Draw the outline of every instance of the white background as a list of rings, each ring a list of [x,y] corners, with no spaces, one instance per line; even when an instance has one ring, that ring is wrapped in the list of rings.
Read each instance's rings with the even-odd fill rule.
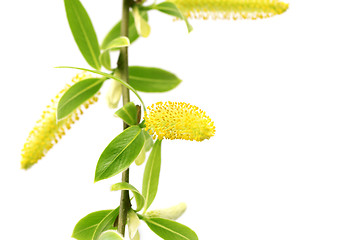
[[[288,12],[272,19],[253,21],[209,21],[191,20],[194,30],[189,36],[183,22],[173,22],[172,18],[156,12],[150,14],[151,34],[148,39],[140,39],[130,49],[130,64],[161,67],[177,74],[183,81],[176,90],[161,94],[142,94],[146,104],[168,100],[190,102],[205,110],[215,122],[217,130],[216,137],[204,142],[163,141],[162,169],[158,194],[152,208],[167,207],[182,201],[188,204],[188,211],[179,221],[195,230],[200,239],[283,240],[360,239],[360,111],[360,71],[359,2],[355,0],[302,0],[292,1]],[[73,227],[80,218],[93,211],[115,208],[119,201],[119,192],[109,192],[110,185],[119,181],[119,177],[93,184],[94,170],[99,156],[108,143],[121,131],[122,124],[107,107],[104,98],[108,84],[103,85],[101,101],[89,109],[60,142],[36,165],[28,171],[20,170],[20,152],[28,133],[49,102],[78,71],[52,68],[61,65],[88,67],[77,48],[68,26],[62,1],[3,1],[0,8],[1,124],[0,213],[1,239],[16,239],[59,240],[70,239]],[[114,0],[98,1],[82,0],[92,20],[100,41],[120,17],[122,1]],[[131,183],[141,190],[143,166],[131,168]],[[141,231],[142,239],[159,239],[142,224]]]

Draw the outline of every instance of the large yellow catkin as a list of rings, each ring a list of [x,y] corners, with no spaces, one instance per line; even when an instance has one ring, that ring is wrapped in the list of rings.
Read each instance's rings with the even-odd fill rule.
[[[149,110],[145,112],[144,116],[146,128],[153,137],[162,140],[163,138],[172,140],[177,139],[202,141],[215,135],[215,129],[214,122],[200,109],[196,106],[181,102],[169,102],[159,102],[147,108]]]
[[[51,100],[51,104],[47,106],[41,117],[41,119],[37,121],[34,127],[30,133],[25,143],[21,154],[22,158],[21,163],[21,169],[29,169],[33,165],[39,161],[53,146],[53,145],[59,141],[65,133],[65,129],[70,129],[72,124],[79,119],[79,115],[83,114],[83,109],[86,109],[92,104],[98,100],[97,96],[99,93],[94,96],[88,100],[81,106],[74,111],[65,118],[57,122],[56,117],[57,105],[61,97],[72,85],[67,84],[64,89],[60,91],[58,95],[53,99]],[[89,78],[91,76],[87,73],[81,73],[77,75],[72,79],[73,83]]]
[[[285,12],[288,8],[289,4],[276,0],[167,0],[171,2],[177,5],[177,6],[184,15],[184,16],[189,18],[204,19],[212,18],[215,19],[259,19],[266,18],[281,14]]]

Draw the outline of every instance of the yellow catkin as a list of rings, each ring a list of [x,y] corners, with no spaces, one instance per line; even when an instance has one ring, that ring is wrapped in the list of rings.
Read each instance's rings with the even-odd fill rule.
[[[170,139],[172,140],[177,139],[202,141],[215,135],[215,129],[214,122],[206,115],[204,111],[193,105],[181,102],[169,102],[159,102],[147,108],[147,110],[144,115],[146,130],[156,138],[160,140],[164,139]]]
[[[276,0],[167,0],[176,4],[185,17],[199,19],[206,19],[210,18],[215,19],[235,19],[233,20],[242,19],[261,19],[270,17],[284,13],[288,8],[289,4]]]
[[[59,141],[65,133],[65,129],[70,129],[72,124],[79,119],[79,115],[83,114],[82,108],[86,108],[98,100],[97,94],[88,100],[81,106],[65,118],[60,121],[56,122],[56,113],[57,105],[62,95],[69,89],[71,85],[67,84],[64,89],[60,91],[58,95],[53,99],[51,100],[51,104],[47,106],[41,117],[41,119],[36,122],[35,126],[31,132],[30,132],[22,150],[21,168],[25,169],[29,169],[33,165],[39,161],[53,146],[53,145]],[[88,73],[84,72],[77,75],[72,79],[72,82],[75,83],[90,77]]]

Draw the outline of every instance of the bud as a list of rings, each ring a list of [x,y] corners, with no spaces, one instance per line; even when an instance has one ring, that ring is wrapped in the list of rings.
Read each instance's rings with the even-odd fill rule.
[[[159,209],[151,211],[148,211],[145,215],[148,217],[157,217],[164,218],[172,220],[176,220],[177,219],[185,212],[187,207],[185,203],[181,203],[179,204],[169,208],[163,209]]]
[[[121,83],[117,81],[112,79],[111,81],[111,85],[106,96],[106,98],[109,108],[113,108],[111,109],[117,108],[119,102],[122,94],[122,85]]]

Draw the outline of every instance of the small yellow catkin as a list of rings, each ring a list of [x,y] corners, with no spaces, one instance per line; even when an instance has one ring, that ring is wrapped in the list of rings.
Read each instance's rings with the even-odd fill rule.
[[[215,135],[215,129],[214,122],[206,115],[204,111],[193,105],[181,102],[169,102],[159,102],[147,108],[148,110],[144,114],[146,128],[153,137],[162,140],[163,138],[172,140],[177,139],[202,141]]]
[[[215,19],[235,19],[233,20],[242,19],[261,19],[270,17],[284,13],[288,8],[289,4],[282,2],[278,0],[167,0],[174,3],[187,18],[204,19],[212,18]]]
[[[51,100],[51,104],[47,106],[41,117],[41,119],[36,122],[36,124],[30,133],[23,147],[21,155],[22,155],[21,166],[22,169],[29,169],[33,165],[39,161],[53,146],[53,145],[59,141],[65,133],[65,129],[70,129],[72,124],[76,121],[83,112],[82,108],[86,109],[92,104],[98,100],[98,93],[94,96],[88,100],[81,106],[74,111],[65,118],[57,122],[56,117],[57,105],[61,97],[72,85],[67,84],[64,89],[60,91],[58,95],[53,99]],[[72,80],[73,83],[89,78],[91,75],[85,72],[76,75]]]

